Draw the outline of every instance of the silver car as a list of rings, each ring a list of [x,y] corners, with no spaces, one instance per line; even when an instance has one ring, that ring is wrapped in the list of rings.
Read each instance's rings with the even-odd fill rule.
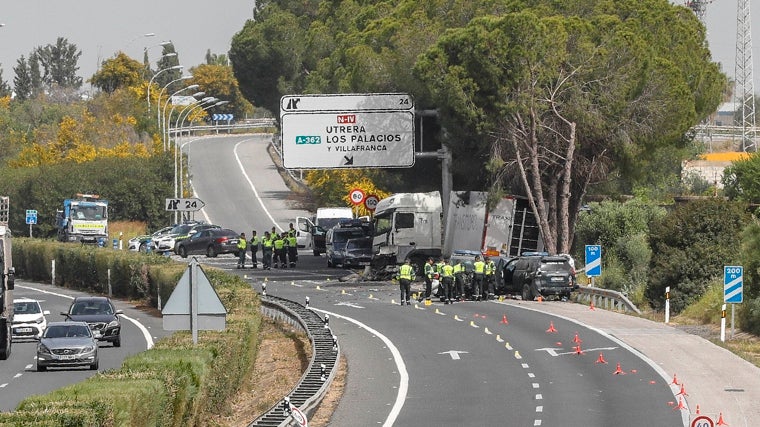
[[[99,365],[98,352],[98,344],[86,322],[53,322],[49,323],[38,343],[37,352],[37,362],[36,367],[37,371],[46,371],[48,367],[88,366],[92,370],[97,370]]]

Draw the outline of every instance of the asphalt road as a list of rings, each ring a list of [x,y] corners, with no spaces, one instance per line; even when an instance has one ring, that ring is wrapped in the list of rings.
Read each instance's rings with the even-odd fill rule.
[[[350,364],[346,392],[335,413],[330,426],[383,425],[415,426],[506,425],[630,426],[655,425],[660,426],[683,425],[682,415],[668,404],[677,399],[666,378],[650,363],[598,333],[544,313],[519,310],[497,302],[398,307],[398,289],[389,283],[348,284],[336,280],[343,272],[323,267],[324,258],[305,255],[302,251],[297,269],[262,271],[234,269],[232,257],[206,261],[246,277],[258,291],[266,284],[269,293],[303,302],[309,296],[312,308],[333,317],[330,323]],[[205,203],[204,213],[213,221],[225,220],[230,228],[285,226],[295,215],[293,206],[287,203],[288,193],[266,154],[267,137],[226,137],[205,139],[187,144],[194,186]],[[558,333],[545,332],[553,323]],[[509,324],[501,323],[506,315]],[[594,363],[603,359],[609,363]]]
[[[81,381],[93,375],[98,371],[90,371],[87,367],[51,368],[46,372],[35,372],[36,341],[14,342],[10,359],[0,362],[0,411],[12,411],[27,396],[46,393],[64,386]],[[99,343],[99,371],[119,368],[125,358],[151,347],[154,341],[167,334],[162,328],[161,320],[120,301],[114,300],[115,306],[125,312],[121,317],[122,331],[122,346],[117,348],[108,343]],[[44,310],[49,310],[51,314],[46,317],[48,321],[61,321],[66,319],[59,313],[67,311],[73,298],[87,294],[67,289],[17,280],[13,298],[27,297],[39,300]]]

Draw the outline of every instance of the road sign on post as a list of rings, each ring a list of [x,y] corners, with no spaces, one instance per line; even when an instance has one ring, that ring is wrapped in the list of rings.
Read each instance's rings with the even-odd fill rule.
[[[364,204],[365,208],[370,211],[374,212],[379,201],[379,197],[376,195],[372,194],[365,196]]]
[[[37,218],[38,214],[37,210],[26,210],[26,224],[32,225],[37,223]]]
[[[165,203],[166,211],[175,211],[180,212],[193,211],[197,211],[201,209],[205,206],[205,203],[201,200],[197,198],[190,198],[186,199],[178,198],[166,198]]]
[[[743,266],[724,266],[724,303],[743,303]]]
[[[350,199],[353,204],[358,206],[364,202],[365,194],[366,193],[362,190],[357,188],[356,189],[352,189],[349,194]]]
[[[602,271],[601,262],[601,257],[602,249],[601,245],[585,245],[585,273],[587,277],[597,277],[601,276]]]
[[[289,95],[281,97],[281,115],[283,163],[286,168],[293,169],[395,167],[410,167],[414,165],[414,100],[409,94],[339,94],[335,95]]]

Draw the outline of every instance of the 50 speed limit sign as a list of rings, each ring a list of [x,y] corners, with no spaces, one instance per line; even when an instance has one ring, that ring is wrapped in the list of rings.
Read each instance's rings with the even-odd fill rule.
[[[352,189],[349,194],[349,197],[351,201],[354,205],[358,205],[364,202],[365,197],[365,193],[363,190],[356,188],[357,189]]]

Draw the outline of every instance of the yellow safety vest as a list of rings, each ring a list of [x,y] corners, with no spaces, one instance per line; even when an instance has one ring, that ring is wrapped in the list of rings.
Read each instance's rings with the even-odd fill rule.
[[[483,274],[485,269],[485,263],[482,261],[475,261],[473,265],[474,271],[477,274]]]
[[[273,245],[273,241],[271,238],[267,239],[266,238],[262,241],[263,243],[263,247],[266,249],[271,249]]]
[[[285,244],[285,242],[282,238],[278,238],[276,241],[275,239],[273,244],[275,249],[280,249],[284,248]]]
[[[412,280],[414,275],[414,270],[412,266],[410,265],[405,264],[400,267],[399,272],[399,279],[403,279]]]
[[[485,274],[488,275],[493,275],[495,271],[495,264],[494,262],[489,260],[489,262],[487,263],[485,263]]]
[[[247,246],[247,242],[245,238],[239,238],[237,246],[237,248],[241,250],[245,250]]]
[[[450,265],[446,264],[442,266],[442,276],[445,277],[453,277],[453,273],[454,267]]]

